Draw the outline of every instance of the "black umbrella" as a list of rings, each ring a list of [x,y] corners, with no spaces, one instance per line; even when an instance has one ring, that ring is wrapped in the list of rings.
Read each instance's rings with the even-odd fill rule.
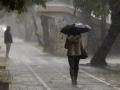
[[[91,27],[90,26],[79,23],[74,23],[76,24],[66,25],[66,26],[62,28],[61,33],[67,34],[69,35],[73,34],[71,35],[78,35],[78,34],[87,32],[91,30]]]

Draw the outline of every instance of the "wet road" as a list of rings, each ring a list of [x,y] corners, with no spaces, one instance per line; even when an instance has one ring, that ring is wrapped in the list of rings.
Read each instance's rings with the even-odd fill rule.
[[[43,52],[41,48],[36,48],[33,46],[20,40],[16,40],[12,46],[9,60],[6,62],[8,62],[8,66],[7,69],[10,73],[12,75],[10,87],[9,86],[10,90],[118,90],[113,88],[109,85],[109,84],[96,79],[95,77],[88,73],[80,69],[78,79],[78,85],[77,87],[73,87],[72,88],[68,69],[69,71],[67,60],[66,58],[55,57]]]

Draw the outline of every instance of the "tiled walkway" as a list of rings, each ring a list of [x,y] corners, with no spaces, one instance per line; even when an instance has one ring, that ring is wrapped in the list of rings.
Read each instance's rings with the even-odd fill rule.
[[[6,70],[5,68],[2,72],[0,69],[0,74],[2,74],[5,78],[5,75],[9,75],[7,76],[7,80],[11,83],[9,83],[9,90],[118,90],[114,88],[113,87],[99,81],[92,77],[82,70],[80,69],[78,80],[78,85],[76,88],[71,86],[71,83],[68,70],[68,65],[67,60],[63,59],[65,58],[53,57],[41,51],[43,50],[34,47],[21,41],[22,42],[14,42],[11,49],[10,58],[6,61],[7,65]],[[4,57],[4,52],[5,48],[3,46],[3,53],[1,53],[1,56]],[[3,73],[4,72],[6,73]]]

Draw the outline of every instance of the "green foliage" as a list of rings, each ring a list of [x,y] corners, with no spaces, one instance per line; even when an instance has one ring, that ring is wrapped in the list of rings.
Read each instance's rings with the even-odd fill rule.
[[[108,15],[110,12],[109,5],[108,1],[109,2],[108,0],[73,0],[73,4],[75,8],[80,9],[83,11],[90,12],[88,13],[92,13],[97,17],[104,15],[102,14]]]
[[[5,8],[9,11],[13,10],[11,11],[15,10],[19,11],[17,12],[20,13],[26,10],[28,6],[30,6],[34,4],[39,4],[43,6],[44,7],[46,7],[45,2],[48,0],[0,0],[0,4],[2,8]]]

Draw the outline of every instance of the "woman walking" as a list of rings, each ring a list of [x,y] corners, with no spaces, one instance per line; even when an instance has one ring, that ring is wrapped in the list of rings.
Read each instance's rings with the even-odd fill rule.
[[[67,36],[65,44],[65,49],[66,47],[67,51],[68,60],[70,68],[70,75],[72,83],[72,85],[76,86],[77,84],[77,80],[79,68],[79,63],[81,52],[81,44],[82,46],[81,39],[81,34],[77,35],[69,35]]]

